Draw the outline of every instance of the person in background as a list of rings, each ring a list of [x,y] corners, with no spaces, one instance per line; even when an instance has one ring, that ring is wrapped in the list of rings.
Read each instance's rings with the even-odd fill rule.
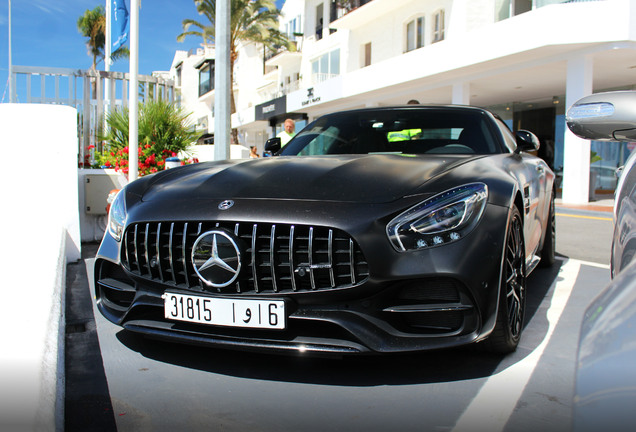
[[[294,120],[287,118],[284,123],[284,130],[279,133],[277,137],[281,139],[281,148],[285,146],[295,135],[295,124]]]
[[[420,138],[422,131],[421,129],[403,129],[405,130],[390,132],[386,135],[389,142],[393,142],[406,141]],[[407,102],[407,105],[420,105],[419,101],[415,99],[412,99]]]
[[[256,146],[250,146],[250,158],[258,158],[261,156],[257,153],[257,149]]]

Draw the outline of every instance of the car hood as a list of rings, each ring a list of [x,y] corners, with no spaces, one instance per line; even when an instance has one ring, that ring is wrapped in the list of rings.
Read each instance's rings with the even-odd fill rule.
[[[432,179],[474,158],[465,156],[427,156],[377,155],[360,155],[309,157],[274,157],[243,161],[230,161],[203,163],[166,171],[155,176],[142,194],[142,201],[194,199],[282,199],[377,203],[389,202],[411,194],[418,193],[418,188]]]

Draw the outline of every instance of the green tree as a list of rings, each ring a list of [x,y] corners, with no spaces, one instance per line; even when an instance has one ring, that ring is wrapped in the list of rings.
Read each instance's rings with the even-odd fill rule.
[[[281,15],[281,11],[277,9],[273,0],[230,0],[231,23],[230,27],[230,82],[233,82],[234,70],[234,64],[238,57],[237,47],[239,43],[252,42],[262,44],[267,48],[273,50],[284,47],[291,51],[295,50],[295,46],[291,43],[285,35],[278,30],[278,19]],[[195,5],[198,13],[206,18],[206,22],[202,22],[191,19],[182,20],[183,33],[177,36],[177,41],[181,42],[188,36],[197,36],[203,38],[204,43],[215,43],[215,24],[216,0],[194,0]],[[234,95],[231,91],[231,113],[236,113],[236,107]],[[236,142],[237,133],[234,129],[232,133],[233,141]],[[191,30],[192,26],[199,30]]]
[[[88,51],[88,55],[92,57],[92,70],[96,70],[97,64],[105,59],[105,43],[106,21],[105,14],[103,6],[98,6],[91,10],[86,10],[84,14],[78,18],[77,27],[82,36],[88,38],[86,44]],[[123,46],[110,55],[113,61],[115,61],[121,58],[125,58],[129,57],[129,49]]]

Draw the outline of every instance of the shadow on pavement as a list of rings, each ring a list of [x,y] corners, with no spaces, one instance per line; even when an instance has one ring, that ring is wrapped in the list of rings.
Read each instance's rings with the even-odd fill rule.
[[[96,244],[82,244],[82,261],[67,265],[65,361],[65,432],[80,431],[117,431],[96,328],[84,259],[94,257],[97,249]]]
[[[497,369],[519,361],[529,354],[534,348],[520,350],[509,356],[494,355],[481,349],[480,345],[452,349],[410,354],[397,354],[382,356],[353,356],[338,358],[305,357],[301,354],[291,355],[276,355],[216,349],[148,339],[127,330],[121,330],[116,335],[119,341],[128,348],[150,359],[187,368],[231,376],[262,380],[347,386],[405,385],[466,380],[490,376]],[[535,317],[533,326],[539,325],[539,332],[545,335],[548,328],[547,318],[536,316],[542,302],[557,279],[562,261],[557,260],[552,268],[538,269],[529,277],[526,316],[526,324]]]

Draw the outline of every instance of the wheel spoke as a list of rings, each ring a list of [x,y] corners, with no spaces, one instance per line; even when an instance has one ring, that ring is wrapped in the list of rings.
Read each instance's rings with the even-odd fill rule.
[[[525,292],[525,266],[521,224],[518,219],[514,219],[509,227],[508,242],[506,249],[506,291],[508,315],[508,323],[510,334],[515,338],[519,336],[521,330],[523,317],[523,308]]]

